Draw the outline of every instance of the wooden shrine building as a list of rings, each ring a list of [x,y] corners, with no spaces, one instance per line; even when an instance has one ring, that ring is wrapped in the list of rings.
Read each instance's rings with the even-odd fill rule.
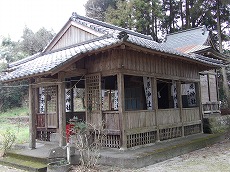
[[[1,78],[1,82],[11,82],[21,80],[29,80],[30,124],[30,148],[35,148],[37,138],[49,141],[51,133],[58,133],[60,137],[58,145],[62,146],[66,144],[66,126],[72,118],[76,116],[80,119],[99,126],[103,120],[106,133],[105,147],[119,148],[123,149],[169,139],[186,136],[197,133],[202,133],[202,109],[200,79],[200,72],[204,71],[213,70],[222,66],[222,60],[216,59],[198,54],[181,52],[154,41],[148,36],[89,18],[73,14],[69,20],[46,48],[43,52],[16,62],[9,64],[9,71]]]

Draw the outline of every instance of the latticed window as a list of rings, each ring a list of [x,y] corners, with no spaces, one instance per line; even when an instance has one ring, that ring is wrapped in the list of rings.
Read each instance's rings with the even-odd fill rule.
[[[87,96],[87,107],[89,111],[95,111],[95,110],[97,111],[101,110],[100,99],[101,98],[100,93],[100,81],[101,83],[100,75],[88,75],[90,76],[86,76],[86,80]]]
[[[57,108],[57,86],[49,86],[45,87],[40,87],[39,90],[39,113],[49,113],[56,112]]]
[[[73,91],[73,98],[74,112],[81,111],[85,111],[85,89],[83,88],[74,88]]]

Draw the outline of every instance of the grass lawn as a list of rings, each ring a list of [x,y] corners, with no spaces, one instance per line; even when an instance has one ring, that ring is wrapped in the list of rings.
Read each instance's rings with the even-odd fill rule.
[[[29,128],[28,123],[22,122],[18,122],[15,120],[11,120],[18,117],[27,116],[28,116],[28,109],[27,107],[23,107],[21,108],[15,108],[3,113],[0,113],[0,143],[3,138],[2,139],[2,134],[6,132],[6,130],[10,130],[12,132],[16,135],[16,143],[23,143],[28,142],[29,138]]]

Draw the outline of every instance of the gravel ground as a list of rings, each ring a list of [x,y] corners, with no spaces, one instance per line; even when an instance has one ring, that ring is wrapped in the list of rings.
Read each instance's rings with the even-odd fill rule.
[[[17,169],[10,167],[0,165],[0,172],[25,172],[25,171]]]
[[[154,171],[159,172],[212,172],[230,172],[230,140],[226,140],[226,141],[216,144],[210,147],[208,147],[185,154],[178,157],[173,158],[157,164],[146,167],[141,169],[141,171],[146,172]]]
[[[230,140],[225,140],[225,141],[215,144],[211,146],[182,155],[162,162],[143,168],[135,170],[133,169],[122,169],[114,167],[110,167],[100,166],[96,168],[98,169],[92,170],[91,168],[90,172],[99,172],[97,171],[106,172],[154,172],[152,171],[159,172],[213,172],[230,172]],[[23,171],[8,167],[5,167],[0,165],[0,171],[3,172],[23,172]],[[81,171],[77,168],[71,172],[77,171]]]

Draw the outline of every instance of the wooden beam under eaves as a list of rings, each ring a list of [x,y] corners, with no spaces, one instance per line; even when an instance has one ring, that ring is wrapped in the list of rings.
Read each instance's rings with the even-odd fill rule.
[[[188,62],[195,64],[204,65],[209,67],[210,68],[214,68],[218,67],[216,65],[212,65],[207,63],[202,63],[204,62],[197,61],[193,59],[186,58],[181,56],[167,53],[162,52],[158,52],[158,51],[142,47],[133,44],[128,42],[125,42],[124,44],[135,51],[141,52],[140,51],[144,52],[148,52],[150,54],[156,54],[161,56],[165,58],[166,58],[166,55],[168,59],[169,57],[173,58],[177,58],[174,60],[180,60]]]
[[[65,71],[65,77],[68,78],[72,77],[85,75],[87,72],[87,70],[85,69],[76,69],[72,71]]]
[[[98,54],[104,51],[106,51],[110,49],[112,49],[116,47],[118,47],[123,43],[118,43],[110,46],[108,46],[101,48],[100,48],[96,50],[90,51],[83,54],[79,54],[75,56],[74,55],[71,59],[73,60],[70,60],[61,65],[59,66],[61,67],[57,67],[49,72],[53,73],[50,75],[54,75],[61,71],[65,71],[65,69],[69,67],[74,63],[80,60],[85,57],[86,57],[90,54]]]

